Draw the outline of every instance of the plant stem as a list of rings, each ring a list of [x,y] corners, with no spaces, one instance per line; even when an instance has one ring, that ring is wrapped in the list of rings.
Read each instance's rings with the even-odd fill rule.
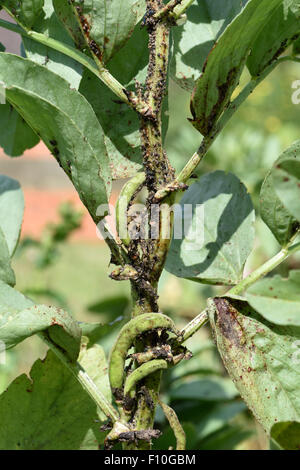
[[[284,261],[290,256],[300,250],[300,242],[293,245],[292,244],[294,240],[298,235],[298,232],[293,238],[288,246],[284,248],[277,254],[253,272],[242,281],[227,292],[227,295],[239,295],[247,288],[255,282],[270,272]],[[203,326],[207,323],[208,319],[208,313],[206,309],[199,314],[181,330],[180,334],[182,339],[179,342],[183,343],[188,339],[195,333]]]
[[[49,339],[45,333],[40,333],[39,335],[41,338],[49,347],[68,369],[80,384],[90,397],[103,412],[107,417],[111,419],[113,423],[120,419],[118,414],[114,407],[112,406],[93,381],[84,369],[78,362],[74,363],[69,360],[62,351],[53,344]]]
[[[168,16],[176,20],[180,18],[180,17],[188,8],[194,1],[195,0],[170,0],[165,6],[160,9],[153,15],[155,19],[158,19],[163,18]]]
[[[182,170],[172,182],[156,192],[155,197],[159,201],[168,195],[174,188],[180,189],[180,185],[187,182],[196,168],[205,156],[211,146],[237,110],[264,79],[275,69],[277,65],[283,62],[296,60],[293,56],[285,56],[275,61],[271,64],[257,77],[252,78],[240,93],[228,106],[208,136],[204,137],[198,150],[194,154]]]
[[[101,63],[97,63],[97,67],[92,59],[80,51],[69,45],[32,30],[25,30],[19,26],[2,19],[0,19],[0,27],[4,28],[36,41],[69,57],[76,61],[88,69],[95,75],[120,99],[138,112],[142,114],[146,113],[149,108],[146,104],[138,100],[132,92],[127,91],[123,85],[119,83]]]
[[[282,250],[269,260],[250,274],[242,281],[227,292],[227,295],[238,295],[240,294],[251,285],[260,279],[273,270],[278,266],[290,256],[300,250],[300,243],[283,248]]]
[[[203,326],[207,323],[208,319],[208,313],[206,309],[199,314],[181,330],[180,333],[181,338],[180,343],[183,343],[188,339],[195,333]]]
[[[163,21],[154,21],[152,12],[157,12],[164,7],[163,0],[147,0],[146,28],[149,34],[149,60],[145,90],[142,95],[144,100],[152,111],[152,116],[144,115],[141,119],[141,144],[145,176],[145,184],[148,190],[147,205],[148,213],[150,213],[154,194],[161,187],[169,183],[174,177],[174,171],[163,148],[162,139],[162,104],[165,94],[167,83],[170,25]],[[132,257],[132,264],[140,273],[140,279],[132,281],[133,317],[146,312],[158,312],[157,297],[157,286],[171,238],[163,239],[162,233],[167,227],[172,225],[172,218],[163,207],[155,223],[156,237],[138,241],[132,240],[129,245],[128,252]],[[157,405],[161,376],[161,371],[157,371],[144,378],[137,388],[138,401],[133,421],[137,430],[152,429],[154,424],[155,410]],[[127,449],[149,450],[151,445],[150,441],[139,441],[138,444],[126,444]],[[145,338],[136,342],[135,347],[136,352],[144,351],[149,341]],[[150,220],[145,222],[150,232],[154,227],[149,224]],[[137,261],[136,253],[142,253]],[[156,336],[154,332],[152,337],[156,342]],[[171,196],[166,205],[171,204]]]

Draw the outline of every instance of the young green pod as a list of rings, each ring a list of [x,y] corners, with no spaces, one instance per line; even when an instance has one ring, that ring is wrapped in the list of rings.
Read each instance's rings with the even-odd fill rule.
[[[156,359],[143,364],[132,372],[126,379],[124,387],[124,396],[130,395],[132,399],[135,394],[135,388],[137,383],[144,378],[153,373],[159,370],[167,369],[168,365],[166,361],[161,359]]]
[[[113,391],[123,388],[125,362],[128,351],[137,336],[147,331],[161,328],[165,328],[172,331],[177,334],[175,325],[170,318],[160,313],[145,313],[134,318],[125,325],[120,332],[111,352],[109,367],[109,375],[111,387]]]

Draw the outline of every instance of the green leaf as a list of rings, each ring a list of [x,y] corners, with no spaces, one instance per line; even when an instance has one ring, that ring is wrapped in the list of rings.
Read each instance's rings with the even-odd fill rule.
[[[12,286],[14,286],[16,281],[14,272],[11,267],[9,250],[8,247],[4,234],[1,228],[0,229],[0,282],[2,281],[1,280],[8,284]]]
[[[131,35],[136,24],[140,20],[142,11],[145,11],[145,0],[85,0],[84,6],[80,0],[73,0],[73,13],[76,9],[80,22],[84,26],[89,41],[94,41],[98,47],[100,58],[103,63],[107,63],[112,56],[122,48]],[[70,25],[70,18],[65,22]]]
[[[232,94],[237,85],[249,53],[256,39],[260,33],[269,27],[269,22],[274,10],[282,8],[282,5],[291,0],[249,0],[246,6],[225,30],[210,53],[204,70],[197,82],[193,94],[191,104],[191,110],[193,117],[192,123],[204,136],[208,135],[229,102]]]
[[[239,444],[243,441],[247,439],[252,433],[244,429],[239,426],[225,426],[224,428],[202,441],[198,445],[199,450],[232,450]]]
[[[221,403],[216,405],[196,424],[196,428],[197,434],[198,439],[203,439],[209,435],[223,428],[231,420],[247,408],[244,403],[240,401],[235,401],[231,403]]]
[[[10,54],[0,53],[0,77],[6,88],[6,98],[19,112],[50,149],[58,162],[72,181],[83,203],[87,208],[95,221],[99,220],[96,214],[98,206],[107,203],[111,187],[111,179],[109,163],[104,142],[103,132],[95,115],[90,105],[76,90],[72,90],[67,82],[56,74],[33,62]]]
[[[268,433],[276,422],[283,421],[298,420],[300,416],[300,391],[299,387],[300,373],[297,356],[297,345],[300,338],[300,328],[277,326],[271,325],[254,311],[246,302],[222,298],[216,298],[209,301],[209,319],[215,338],[217,346],[227,370],[244,400],[256,418]]]
[[[32,130],[16,110],[8,103],[0,105],[0,126],[1,130],[0,139],[0,145],[6,154],[12,157],[19,156],[23,154],[25,150],[30,149],[36,145],[39,141],[39,138]]]
[[[271,437],[279,447],[280,449],[285,450],[300,450],[300,422],[287,421],[289,422],[281,422],[274,424],[271,430]]]
[[[6,49],[6,48],[0,41],[0,52],[4,52]]]
[[[4,175],[0,175],[0,227],[6,239],[9,255],[12,256],[18,243],[23,219],[24,207],[24,199],[22,190],[18,181]]]
[[[3,7],[18,23],[27,28],[31,29],[35,22],[39,20],[43,17],[44,13],[43,8],[44,0],[0,0],[0,7]]]
[[[34,305],[33,301],[29,299],[19,292],[0,280],[0,340],[4,342],[7,349],[11,348],[28,337],[41,332],[46,332],[49,339],[57,346],[63,349],[69,356],[72,360],[76,360],[79,352],[81,334],[81,330],[77,322],[67,313],[61,309],[39,305]]]
[[[231,380],[223,378],[217,377],[211,377],[209,378],[205,378],[197,381],[186,383],[177,387],[174,387],[170,392],[170,396],[172,400],[188,400],[211,401],[221,401],[230,400],[234,398],[238,393],[234,385]]]
[[[54,307],[49,307],[42,305],[34,305],[31,307],[13,314],[8,310],[1,315],[0,324],[0,340],[6,345],[6,349],[11,348],[31,336],[42,332],[46,332],[48,337],[55,345],[64,350],[71,360],[75,361],[78,356],[80,347],[81,331],[76,321],[67,313],[61,309]]]
[[[300,326],[300,271],[290,271],[288,279],[285,279],[278,275],[271,278],[266,278],[257,282],[247,290],[246,297],[251,306],[255,309],[265,318],[272,323],[280,325],[291,325]]]
[[[225,3],[218,0],[196,0],[188,9],[186,13],[187,19],[184,25],[176,27],[172,29],[173,46],[173,52],[170,67],[170,72],[173,79],[184,89],[192,91],[196,81],[199,77],[209,53],[216,41],[225,28],[240,11],[242,7],[248,0],[227,0]]]
[[[296,232],[298,228],[299,224],[295,218],[289,213],[277,195],[274,187],[273,176],[273,172],[271,169],[265,179],[261,188],[260,195],[260,211],[262,219],[270,229],[280,245],[285,246]]]
[[[72,38],[78,49],[82,50],[86,48],[87,46],[81,30],[80,24],[77,20],[76,16],[74,15],[74,11],[72,5],[68,1],[56,0],[52,0],[54,10],[57,16],[66,29],[70,37]]]
[[[104,324],[100,323],[94,323],[78,322],[82,332],[82,335],[87,337],[89,340],[88,344],[88,348],[89,348],[96,343],[102,338],[107,336],[115,330],[115,329],[120,327],[120,325],[123,321],[123,317],[120,317],[115,320],[109,323]]]
[[[98,450],[99,446],[103,441],[104,434],[99,431],[100,426],[99,421],[104,420],[102,414],[99,415],[95,404],[65,366],[50,351],[44,360],[37,360],[31,370],[29,378],[24,374],[15,379],[5,392],[0,396],[0,450]],[[100,346],[95,346],[90,349],[82,351],[79,359],[82,366],[108,399],[111,400],[107,372],[107,365],[104,353]]]
[[[56,73],[67,80],[73,88],[78,89],[82,74],[82,67],[78,62],[51,48],[43,45],[29,38],[23,37],[23,42],[26,54],[28,58],[40,64],[45,66],[50,70]],[[57,17],[53,9],[52,0],[45,0],[44,10],[45,15],[35,22],[34,26],[34,30],[56,40],[74,47],[74,43]]]
[[[183,214],[187,217],[187,209],[192,206],[193,212],[192,221],[185,221],[184,236],[178,235],[174,231],[174,236],[166,263],[166,270],[177,276],[206,283],[231,285],[239,282],[242,277],[244,265],[252,249],[254,238],[254,211],[251,199],[245,187],[235,175],[219,171],[204,175],[199,181],[192,185],[182,198],[180,203]],[[175,221],[174,226],[177,231],[180,226],[180,219],[175,214]]]
[[[293,54],[298,55],[300,54],[300,38],[294,42],[293,49]]]
[[[272,171],[273,185],[278,197],[290,214],[300,222],[300,203],[299,205],[300,197],[300,141],[297,141],[283,153],[275,163]]]
[[[285,0],[279,8],[274,8],[274,11],[269,16],[268,23],[258,36],[251,49],[251,53],[248,58],[247,62],[247,66],[252,76],[257,76],[272,62],[279,57],[300,34],[300,26],[299,22],[300,18],[300,9],[297,11],[293,11],[292,6],[300,5],[299,0],[293,0],[288,3]]]
[[[0,322],[2,319],[3,315],[9,313],[13,315],[33,306],[34,304],[33,302],[18,291],[12,288],[5,283],[0,280]]]
[[[111,163],[113,179],[125,178],[132,177],[136,172],[142,168],[142,161],[140,145],[140,135],[139,131],[140,125],[139,119],[137,113],[127,106],[128,105],[117,100],[115,95],[94,75],[86,69],[83,76],[79,91],[82,93],[92,106],[105,133],[105,142]],[[122,50],[114,56],[108,65],[110,73],[130,90],[136,89],[132,78],[136,77],[139,81],[144,82],[148,58],[148,50],[147,46],[148,38],[148,34],[144,29],[136,28],[131,38]]]

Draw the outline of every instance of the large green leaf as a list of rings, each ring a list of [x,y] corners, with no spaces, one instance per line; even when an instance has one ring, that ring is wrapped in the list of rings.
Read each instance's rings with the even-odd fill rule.
[[[109,163],[104,142],[103,132],[90,104],[76,90],[72,90],[67,82],[56,74],[33,62],[10,54],[0,53],[0,79],[5,85],[7,99],[19,112],[41,138],[52,152],[59,163],[72,181],[82,201],[88,209],[94,220],[98,220],[96,214],[98,205],[107,203],[111,187],[111,177]]]
[[[267,175],[263,183],[260,193],[260,212],[263,220],[269,228],[281,246],[285,246],[296,232],[298,228],[299,224],[295,218],[288,212],[279,198],[274,188],[273,175],[272,169]]]
[[[274,440],[277,445],[277,449],[286,450],[300,450],[300,422],[289,421],[287,422],[281,422],[274,424],[271,430],[271,436],[272,440]]]
[[[39,142],[39,138],[32,130],[16,110],[8,103],[0,105],[0,127],[1,131],[0,136],[0,145],[6,154],[13,157],[22,155],[25,150],[33,147]]]
[[[222,298],[216,298],[209,301],[209,317],[217,345],[225,366],[241,395],[257,419],[268,433],[276,422],[283,421],[298,420],[300,416],[300,371],[298,362],[294,356],[295,344],[300,340],[300,327],[287,327],[271,325],[254,311],[246,302]]]
[[[75,361],[78,357],[80,345],[81,331],[76,321],[67,313],[61,309],[53,307],[49,307],[42,305],[33,305],[33,306],[13,314],[9,310],[2,314],[0,321],[0,339],[5,345],[7,349],[11,348],[25,339],[35,334],[46,332],[50,340],[61,349],[64,350],[71,360]]]
[[[242,401],[232,401],[234,402],[221,403],[215,404],[201,420],[196,424],[196,428],[197,434],[198,439],[203,439],[215,432],[221,429],[231,421],[235,417],[247,408]]]
[[[19,292],[0,280],[0,340],[5,344],[7,349],[11,348],[28,337],[42,332],[46,332],[49,339],[60,348],[63,349],[72,360],[76,360],[79,352],[81,334],[81,330],[77,322],[67,313],[61,309],[42,305],[34,305],[33,301],[29,299]]]
[[[90,72],[86,69],[80,87],[80,91],[91,104],[105,133],[105,140],[107,149],[111,162],[113,179],[124,178],[133,176],[142,166],[142,161],[140,145],[140,135],[139,130],[140,124],[139,119],[136,113],[124,103],[117,100],[115,96],[108,88]],[[136,28],[131,38],[121,51],[115,55],[108,65],[109,71],[122,83],[130,90],[134,90],[134,76],[143,83],[145,78],[148,59],[148,49],[147,47],[148,35],[145,29]]]
[[[267,27],[264,28],[258,36],[251,49],[251,53],[248,58],[247,63],[248,68],[252,76],[256,76],[263,71],[265,67],[278,57],[300,34],[300,0],[293,0],[288,3],[283,1],[280,8],[275,8],[273,12],[271,12]],[[298,9],[292,8],[298,6]]]
[[[251,436],[252,432],[244,429],[240,426],[234,425],[236,426],[226,426],[217,432],[209,436],[198,444],[200,450],[233,450],[242,442]]]
[[[272,15],[276,9],[281,9],[283,5],[291,4],[291,0],[249,0],[246,6],[225,30],[210,53],[202,74],[198,80],[195,87],[191,103],[191,109],[193,117],[193,125],[204,135],[210,134],[209,133],[229,102],[232,94],[238,83],[242,71],[249,53],[259,34],[269,28],[272,23]]]
[[[24,207],[24,199],[22,190],[18,181],[4,175],[0,175],[0,227],[6,239],[9,255],[12,256],[14,252],[19,239],[23,219]]]
[[[79,326],[81,329],[82,335],[87,337],[89,341],[87,346],[90,347],[104,337],[105,337],[112,333],[113,331],[121,326],[124,318],[121,316],[113,321],[109,323],[94,323],[78,322]]]
[[[293,52],[295,55],[299,55],[300,53],[300,38],[294,42],[293,48]]]
[[[79,19],[87,35],[89,41],[94,41],[98,50],[99,57],[105,64],[124,45],[131,35],[136,24],[140,20],[142,11],[145,11],[145,0],[85,0],[84,4],[79,0],[73,0],[73,16],[76,8]],[[62,15],[60,15],[61,19],[66,23],[70,33],[75,30],[70,25],[72,20],[69,17],[66,21]],[[58,0],[55,4],[56,9],[59,9]],[[77,33],[75,29],[76,36],[73,37],[76,40]],[[67,13],[71,14],[70,9]],[[66,9],[62,10],[66,13]]]
[[[0,0],[0,7],[2,7],[23,26],[30,29],[35,23],[37,21],[43,17],[44,13],[43,8],[44,0]]]
[[[275,163],[272,171],[273,185],[278,197],[290,214],[300,222],[300,145],[300,141],[297,141],[283,153]]]
[[[185,220],[185,233],[183,237],[174,232],[174,236],[166,263],[166,270],[177,276],[208,283],[232,285],[240,281],[242,277],[244,265],[252,249],[254,238],[254,211],[251,199],[245,187],[235,175],[219,171],[204,175],[199,181],[192,185],[184,195],[180,203],[183,214],[187,216],[186,210],[191,207],[193,212],[192,221],[188,221],[188,228]],[[175,231],[180,225],[180,219],[175,214]],[[196,208],[200,206],[201,212]],[[191,228],[194,233],[190,234]]]
[[[186,383],[170,390],[170,396],[172,400],[195,400],[213,402],[226,401],[235,398],[238,392],[237,392],[236,388],[230,379],[228,379],[217,377],[209,377],[197,381]]]
[[[104,434],[99,431],[100,426],[99,421],[104,420],[103,415],[98,413],[95,404],[65,366],[56,358],[52,352],[48,352],[47,356],[43,361],[37,360],[31,370],[29,378],[24,374],[15,379],[5,392],[0,396],[0,450],[98,450],[99,446],[103,441]],[[107,375],[107,365],[104,353],[100,346],[95,346],[90,349],[82,351],[79,360],[81,364],[108,400],[111,400]]]
[[[8,284],[12,286],[15,285],[16,280],[14,272],[11,267],[10,256],[10,255],[6,239],[4,234],[1,228],[0,229],[0,282],[2,281],[1,280]]]
[[[184,25],[176,27],[172,29],[173,46],[173,52],[170,67],[170,72],[173,79],[183,88],[192,91],[196,81],[199,77],[202,69],[209,53],[217,39],[226,27],[239,12],[243,6],[248,0],[228,0],[221,2],[218,0],[196,0],[187,10],[187,20]]]
[[[23,42],[27,57],[32,60],[44,66],[66,79],[72,87],[78,89],[80,83],[82,72],[82,66],[76,61],[53,49],[39,43],[29,38],[23,37]],[[53,9],[52,0],[44,0],[45,3],[44,8],[45,15],[35,22],[34,26],[34,30],[58,41],[74,46],[74,43],[61,23],[58,19]]]
[[[251,306],[255,309],[265,318],[272,323],[280,325],[293,325],[300,326],[300,271],[290,271],[288,279],[285,279],[278,275],[271,278],[266,278],[255,283],[247,291],[246,296]]]

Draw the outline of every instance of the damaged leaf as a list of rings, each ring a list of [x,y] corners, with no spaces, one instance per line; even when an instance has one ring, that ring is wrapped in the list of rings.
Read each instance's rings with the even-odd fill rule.
[[[0,79],[5,85],[7,99],[18,111],[45,143],[73,183],[83,203],[87,208],[95,222],[101,218],[97,216],[97,207],[102,204],[107,204],[111,189],[111,174],[104,141],[104,135],[92,108],[82,95],[70,88],[69,84],[63,79],[45,68],[33,62],[11,54],[0,53]]]
[[[82,72],[82,68],[81,64],[61,53],[36,41],[26,37],[23,37],[23,42],[26,54],[28,58],[56,73],[67,80],[73,88],[78,89],[80,83]],[[47,36],[70,46],[74,46],[74,43],[57,17],[53,9],[52,0],[44,0],[44,16],[34,23],[34,30]]]
[[[6,155],[13,157],[19,156],[23,154],[25,150],[30,149],[39,143],[39,138],[28,125],[17,111],[8,103],[0,105],[0,126],[1,130],[0,137],[0,145],[3,149]]]
[[[258,36],[251,49],[251,52],[247,61],[247,66],[252,76],[257,76],[270,64],[280,56],[300,35],[300,8],[296,12],[292,7],[298,4],[299,6],[299,0],[292,0],[289,4],[286,2],[282,2],[280,6],[272,11],[269,18],[268,23]]]
[[[273,425],[280,421],[297,421],[300,417],[300,391],[299,387],[300,373],[297,355],[298,351],[296,345],[300,339],[300,327],[272,326],[251,308],[247,302],[225,298],[215,298],[209,300],[209,318],[217,346],[225,366],[231,378],[248,406],[269,435]]]

